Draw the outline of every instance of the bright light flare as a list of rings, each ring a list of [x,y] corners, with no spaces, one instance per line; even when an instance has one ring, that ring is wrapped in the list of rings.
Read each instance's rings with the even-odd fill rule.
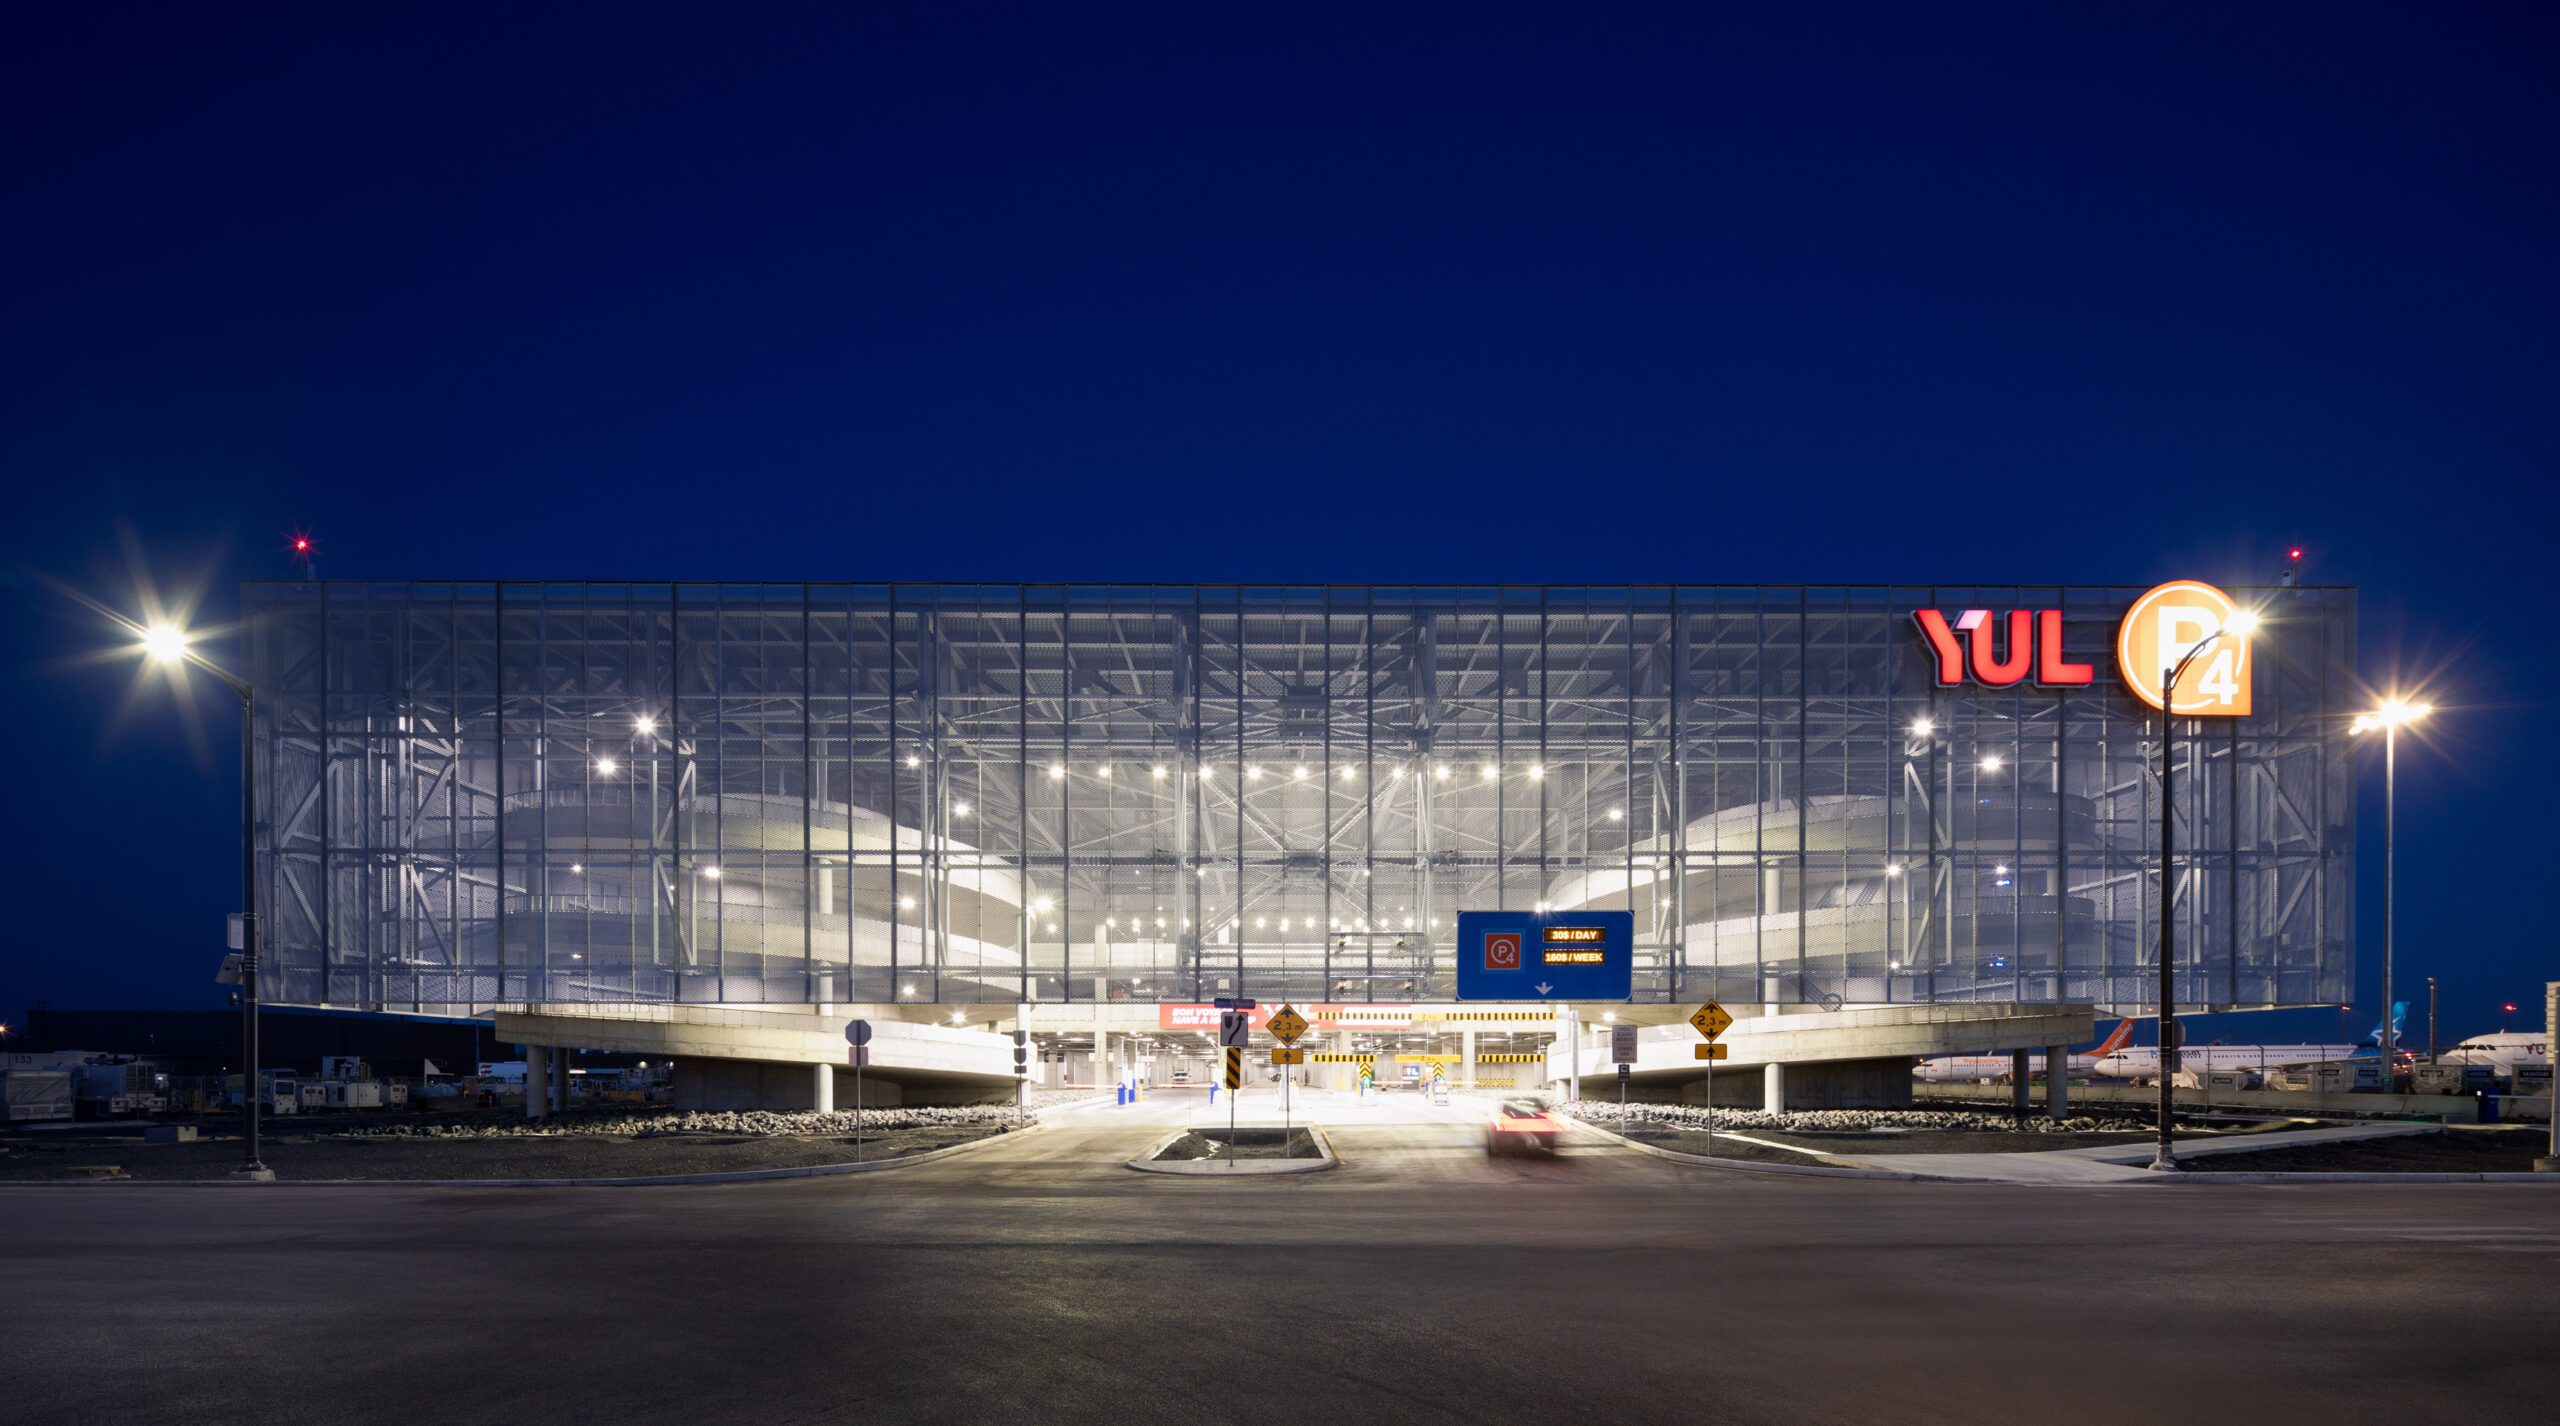
[[[2385,701],[2374,711],[2359,715],[2351,725],[2350,732],[2360,733],[2386,728],[2393,728],[2413,722],[2433,712],[2430,705],[2411,703],[2402,699],[2394,698]]]
[[[143,631],[142,646],[147,656],[159,663],[176,663],[185,657],[190,640],[185,632],[170,624],[155,624]]]

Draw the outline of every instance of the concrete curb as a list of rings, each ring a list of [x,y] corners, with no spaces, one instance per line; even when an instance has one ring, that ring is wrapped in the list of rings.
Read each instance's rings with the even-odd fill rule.
[[[2191,1171],[2148,1175],[2146,1181],[2180,1183],[2224,1180],[2251,1183],[2454,1183],[2459,1182],[2560,1184],[2560,1173],[2522,1172],[2371,1172]]]
[[[1318,1160],[1241,1160],[1154,1162],[1152,1156],[1193,1130],[1179,1130],[1151,1143],[1141,1156],[1124,1162],[1124,1167],[1141,1172],[1219,1179],[1313,1173],[1338,1167],[1340,1161],[1324,1128],[1312,1123],[1305,1126],[1324,1156]]]
[[[256,1183],[225,1178],[210,1180],[99,1179],[23,1180],[0,1181],[0,1189],[48,1188],[97,1184],[176,1188],[229,1187],[252,1188],[559,1188],[712,1185],[833,1176],[886,1171],[958,1155],[1044,1128],[1036,1121],[1030,1125],[924,1153],[884,1160],[762,1170],[608,1178],[418,1180],[392,1179],[278,1180]]]
[[[1950,1176],[1923,1175],[1909,1172],[1817,1164],[1785,1164],[1711,1157],[1669,1150],[1630,1139],[1582,1120],[1570,1120],[1574,1127],[1636,1151],[1678,1162],[1737,1171],[1824,1177],[1914,1182],[1919,1181],[1989,1183],[1997,1180]]]

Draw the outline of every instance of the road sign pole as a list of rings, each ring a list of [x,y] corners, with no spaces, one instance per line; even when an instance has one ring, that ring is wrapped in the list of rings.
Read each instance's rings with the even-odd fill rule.
[[[1690,1017],[1690,1023],[1705,1038],[1706,1044],[1696,1052],[1707,1062],[1706,1144],[1709,1158],[1713,1153],[1713,1124],[1715,1105],[1713,1082],[1713,1066],[1721,1051],[1715,1041],[1732,1024],[1732,1017],[1712,998]]]
[[[853,1137],[857,1163],[862,1161],[863,1131],[863,1115],[862,1070],[868,1059],[867,1047],[873,1037],[873,1030],[869,1021],[857,1019],[848,1022],[845,1031],[854,1072]]]

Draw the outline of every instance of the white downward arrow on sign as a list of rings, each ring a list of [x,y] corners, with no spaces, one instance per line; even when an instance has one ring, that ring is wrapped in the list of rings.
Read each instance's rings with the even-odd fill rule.
[[[1535,988],[1540,995],[1548,994],[1551,990],[1551,984],[1547,983],[1540,983]]]

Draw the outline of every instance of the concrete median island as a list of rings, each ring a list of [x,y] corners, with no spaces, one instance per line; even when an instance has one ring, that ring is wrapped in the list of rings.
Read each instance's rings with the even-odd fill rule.
[[[1313,1125],[1284,1130],[1277,1126],[1251,1126],[1232,1130],[1223,1127],[1187,1129],[1154,1142],[1145,1153],[1127,1162],[1127,1167],[1144,1172],[1204,1176],[1245,1176],[1317,1172],[1339,1164],[1328,1137]]]

